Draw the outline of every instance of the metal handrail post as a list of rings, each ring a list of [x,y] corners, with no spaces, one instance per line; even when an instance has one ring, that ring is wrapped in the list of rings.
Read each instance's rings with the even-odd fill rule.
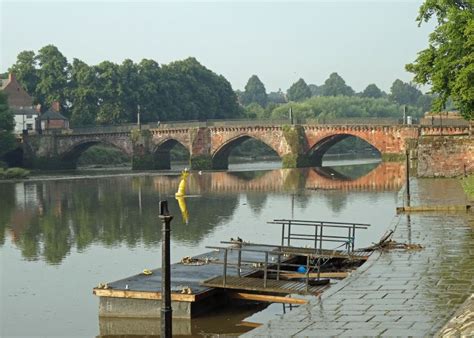
[[[309,289],[309,278],[310,274],[309,271],[310,261],[310,257],[308,254],[307,258],[306,267],[306,291],[310,290]]]
[[[282,235],[281,242],[281,246],[284,246],[285,230],[285,225],[286,224],[282,223]]]
[[[241,277],[241,271],[240,273],[241,268],[241,264],[242,250],[240,250],[242,247],[242,243],[239,243],[238,257],[237,268],[237,273],[238,277]]]
[[[319,240],[320,244],[319,247],[320,253],[322,253],[322,249],[323,235],[323,228],[324,228],[322,223],[321,222],[320,231],[320,236]]]
[[[287,246],[290,246],[291,229],[291,219],[288,223],[288,235],[287,242]]]
[[[318,237],[317,239],[318,231],[318,227],[316,224],[315,229],[315,233],[314,244],[314,248],[316,251],[317,247],[317,243]]]
[[[265,256],[264,271],[264,288],[268,287],[267,286],[267,275],[268,271],[267,273],[268,259],[268,252],[265,252]]]
[[[278,254],[277,265],[277,275],[276,279],[279,280],[280,278],[280,272],[281,258],[281,254]]]
[[[352,235],[351,243],[352,245],[352,252],[354,252],[355,246],[355,225],[354,223],[352,230],[353,228]]]
[[[226,282],[227,266],[228,251],[227,247],[224,252],[224,256],[223,273],[223,284],[224,288],[226,286]]]

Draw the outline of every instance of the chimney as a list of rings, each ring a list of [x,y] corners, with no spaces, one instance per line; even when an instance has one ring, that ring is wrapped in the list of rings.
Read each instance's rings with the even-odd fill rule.
[[[52,111],[56,112],[60,112],[60,105],[59,101],[53,101],[51,108],[52,108]]]
[[[35,107],[35,110],[37,113],[41,113],[41,104],[37,104]]]

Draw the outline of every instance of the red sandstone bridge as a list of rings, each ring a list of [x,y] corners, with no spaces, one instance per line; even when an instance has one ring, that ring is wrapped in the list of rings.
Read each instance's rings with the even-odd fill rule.
[[[310,124],[288,125],[288,121],[255,121],[251,120],[214,123],[199,122],[195,123],[186,122],[142,127],[121,127],[82,129],[72,129],[59,134],[37,135],[26,136],[23,143],[24,161],[34,167],[55,169],[64,167],[75,168],[78,157],[91,146],[98,144],[106,144],[117,148],[132,157],[132,169],[170,169],[170,150],[178,143],[184,146],[190,153],[190,164],[193,169],[227,169],[229,153],[247,139],[253,138],[264,143],[276,152],[283,162],[283,167],[287,168],[320,166],[323,156],[330,147],[350,136],[358,137],[376,148],[383,155],[401,155],[422,136],[437,135],[469,135],[469,126],[433,126],[399,125],[390,120],[383,119],[369,120],[360,119],[344,124]]]

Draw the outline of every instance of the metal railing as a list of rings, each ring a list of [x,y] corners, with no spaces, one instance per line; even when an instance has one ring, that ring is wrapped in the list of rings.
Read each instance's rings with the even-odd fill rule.
[[[282,226],[281,239],[281,245],[260,244],[254,243],[247,243],[239,241],[221,241],[221,244],[229,244],[234,245],[229,247],[221,246],[206,246],[206,248],[224,251],[223,264],[223,272],[222,283],[224,288],[227,284],[228,265],[234,265],[228,263],[228,255],[229,251],[238,251],[236,268],[238,277],[241,277],[241,267],[246,264],[257,264],[258,268],[262,262],[242,258],[242,252],[247,252],[260,253],[264,254],[263,269],[263,287],[267,288],[268,272],[276,272],[276,280],[280,280],[281,269],[282,261],[282,256],[289,256],[289,255],[306,257],[305,281],[306,285],[306,289],[308,292],[311,267],[311,258],[318,257],[314,266],[317,272],[317,280],[320,280],[321,266],[321,261],[322,257],[336,257],[337,247],[331,255],[330,250],[323,251],[323,242],[338,242],[345,246],[349,256],[354,253],[356,229],[367,229],[371,224],[359,223],[335,222],[280,219],[276,219],[268,224],[278,224]],[[323,228],[331,228],[347,230],[347,235],[328,235],[323,232]],[[291,240],[310,241],[315,244],[313,248],[291,246]],[[314,233],[309,234],[297,233],[291,231],[300,226],[309,227],[315,227]],[[284,262],[285,267],[298,267],[301,265],[288,262]],[[269,262],[269,256],[277,256],[277,262]],[[251,246],[251,248],[245,248],[246,245]]]
[[[291,247],[291,240],[310,241],[314,245],[314,249],[322,252],[323,248],[323,242],[338,242],[346,245],[347,251],[353,252],[355,248],[355,235],[356,229],[367,229],[371,224],[339,222],[321,221],[299,220],[287,219],[275,219],[267,224],[277,224],[281,225],[281,246],[284,246],[285,240],[288,247]],[[328,235],[324,232],[324,228],[331,228],[347,230],[347,235]],[[297,227],[314,227],[314,234],[309,234],[297,233],[291,232]]]
[[[224,250],[222,286],[226,288],[227,282],[227,273],[229,265],[228,260],[228,251],[238,251],[238,259],[236,267],[238,277],[241,277],[241,268],[244,263],[259,264],[263,263],[260,261],[246,260],[242,259],[242,252],[264,253],[263,270],[263,287],[267,288],[268,276],[269,272],[276,272],[276,280],[280,280],[281,271],[281,263],[282,265],[281,257],[287,255],[288,253],[281,251],[276,251],[275,249],[261,250],[245,248],[241,245],[236,247],[210,246],[205,247],[209,249],[220,250]],[[306,256],[306,271],[305,276],[306,288],[307,292],[309,288],[311,254],[299,254],[302,256]],[[269,263],[269,255],[277,256],[277,263]],[[317,267],[318,275],[317,279],[320,280],[320,260],[318,260]],[[290,266],[297,267],[301,264],[293,264],[285,262],[285,266]],[[276,269],[272,267],[276,265]]]
[[[131,130],[139,128],[143,130],[156,129],[204,128],[205,127],[260,126],[273,126],[290,125],[289,119],[261,119],[257,120],[251,119],[243,119],[227,120],[213,119],[215,120],[197,121],[174,121],[154,122],[138,125],[134,123],[104,126],[70,126],[70,129],[58,131],[61,134],[90,134],[130,132]],[[433,120],[429,119],[425,119],[415,120],[410,124],[403,123],[403,119],[387,118],[334,118],[330,119],[322,118],[317,118],[313,119],[298,119],[295,123],[309,125],[357,125],[366,126],[364,125],[385,126],[400,125],[445,128],[452,127],[469,127],[469,121],[458,119],[445,119],[441,120],[437,119]]]

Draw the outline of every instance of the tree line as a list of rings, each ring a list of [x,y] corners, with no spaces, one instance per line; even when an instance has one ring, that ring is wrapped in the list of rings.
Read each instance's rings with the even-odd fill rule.
[[[139,111],[142,122],[176,120],[193,120],[234,118],[239,116],[241,112],[236,96],[229,82],[222,76],[216,74],[202,65],[193,57],[161,66],[155,60],[144,59],[137,64],[128,58],[120,64],[104,61],[96,65],[89,65],[75,57],[71,64],[55,45],[47,45],[40,49],[36,55],[33,51],[23,51],[18,55],[16,63],[8,70],[14,73],[19,81],[33,97],[35,104],[41,104],[43,111],[49,108],[53,101],[59,101],[61,105],[61,112],[70,119],[72,125],[117,124],[137,121],[137,115]]]
[[[281,118],[288,115],[288,111],[291,106],[296,117],[314,118],[369,117],[401,117],[404,105],[410,115],[419,116],[430,109],[434,96],[423,94],[415,85],[404,82],[398,79],[393,82],[389,93],[385,93],[374,84],[370,84],[360,93],[355,92],[338,73],[333,72],[322,85],[308,84],[301,78],[290,86],[285,94],[281,90],[267,94],[264,85],[257,75],[250,76],[244,91],[237,91],[238,99],[244,107],[245,115],[250,118]]]
[[[288,115],[289,105],[293,108],[297,117],[314,118],[359,117],[401,117],[401,105],[409,105],[409,114],[418,116],[430,108],[433,97],[424,94],[413,85],[396,79],[388,95],[372,83],[360,93],[355,92],[338,73],[332,73],[322,85],[308,84],[301,78],[284,93],[280,91],[267,93],[264,85],[257,75],[250,76],[244,91],[234,91],[228,81],[221,75],[216,74],[199,63],[194,57],[160,66],[155,60],[144,59],[137,64],[128,58],[120,64],[104,61],[96,65],[89,65],[75,57],[70,63],[55,45],[46,45],[36,53],[32,51],[19,52],[16,63],[9,69],[33,97],[35,104],[41,104],[43,112],[55,101],[59,101],[62,114],[69,118],[72,126],[105,125],[136,122],[139,111],[142,122],[219,119],[254,118],[281,118]]]

